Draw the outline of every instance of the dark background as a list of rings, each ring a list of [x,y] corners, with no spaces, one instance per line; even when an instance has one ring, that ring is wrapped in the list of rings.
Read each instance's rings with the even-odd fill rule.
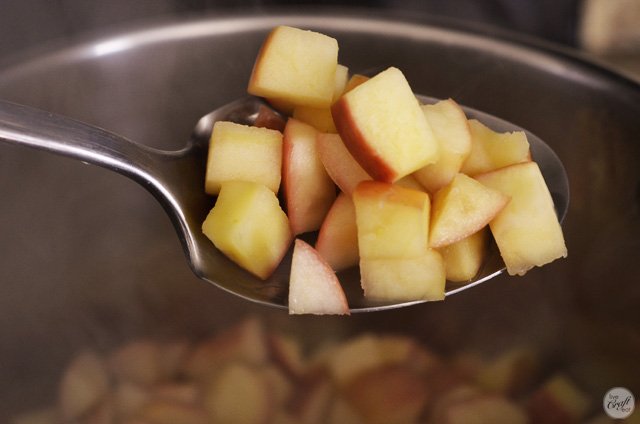
[[[259,11],[264,8],[285,7],[290,10],[303,10],[313,7],[322,6],[375,8],[397,12],[458,19],[481,25],[488,25],[529,34],[558,43],[575,46],[580,0],[385,0],[363,1],[326,0],[322,1],[298,0],[0,0],[0,63],[6,62],[18,53],[35,47],[44,48],[53,43],[71,42],[84,35],[101,34],[143,22],[151,22],[176,16],[195,17],[240,10],[251,12]]]

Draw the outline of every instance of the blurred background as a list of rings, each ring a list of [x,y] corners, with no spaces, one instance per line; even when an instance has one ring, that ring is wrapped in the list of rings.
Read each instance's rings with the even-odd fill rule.
[[[84,0],[3,0],[0,18],[0,65],[25,50],[70,41],[83,35],[102,34],[143,22],[151,22],[178,16],[193,17],[239,9],[254,12],[267,8],[285,7],[289,10],[303,10],[319,6],[360,7],[390,10],[396,13],[422,14],[466,21],[475,25],[488,26],[519,32],[553,42],[584,49],[601,56],[612,56],[615,63],[634,70],[640,69],[635,55],[640,49],[640,0],[384,0],[323,0],[116,0],[106,1]]]

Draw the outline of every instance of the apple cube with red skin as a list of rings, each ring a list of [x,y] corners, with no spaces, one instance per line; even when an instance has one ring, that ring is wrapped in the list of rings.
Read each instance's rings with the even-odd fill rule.
[[[280,206],[278,199],[273,191],[263,184],[245,181],[227,181],[223,183],[215,204],[203,223],[202,228],[203,232],[224,255],[248,271],[262,279],[268,278],[276,269],[293,241],[293,237],[287,216]]]
[[[428,195],[424,192],[392,184],[376,181],[362,181],[357,186],[353,194],[353,199],[356,212],[359,251],[361,259],[401,259],[422,257],[428,248],[428,237],[430,214],[430,200]]]
[[[393,182],[437,160],[439,151],[439,147],[432,130],[410,86],[402,72],[396,68],[391,67],[361,84],[345,94],[331,106],[334,124],[348,149],[356,160],[373,179],[385,182]]]
[[[281,178],[283,136],[279,131],[258,127],[244,125],[226,121],[218,121],[214,125],[210,141],[205,182],[205,192],[214,195],[219,193],[222,182],[232,180],[240,180],[257,182],[265,185],[276,194],[279,190]]]
[[[458,173],[451,182],[436,192],[433,197],[429,239],[429,245],[433,248],[439,248],[463,239],[485,227],[490,221],[502,211],[509,202],[509,196],[496,189],[487,186],[462,173]]]
[[[441,254],[445,263],[446,279],[452,282],[461,282],[470,280],[476,276],[482,265],[487,255],[491,234],[487,225],[480,230],[468,236],[463,239],[437,249]]]
[[[300,239],[295,239],[291,269],[288,301],[290,314],[310,314],[323,315],[327,314],[338,315],[351,315],[344,292],[336,275],[330,266],[313,247]]]
[[[250,77],[248,88],[250,94],[293,104],[328,108],[333,101],[338,55],[338,43],[334,38],[319,33],[286,26],[278,26],[269,33],[260,50]]]
[[[422,109],[432,129],[440,147],[440,155],[437,161],[418,170],[413,174],[416,178],[429,192],[433,193],[450,182],[460,170],[471,151],[472,144],[470,127],[466,115],[457,103],[451,99],[447,99],[432,105],[423,105]]]
[[[320,132],[310,125],[298,120],[291,118],[287,122],[284,133],[282,166],[283,192],[289,222],[294,235],[317,230],[319,229],[328,211],[336,198],[336,186],[328,174],[316,150],[316,137]]]
[[[513,164],[531,160],[529,143],[525,133],[521,131],[502,133],[497,132],[491,129],[476,119],[470,119],[469,124],[472,139],[471,150],[460,171],[472,177],[478,174],[485,173],[492,170]]]
[[[341,138],[338,134],[322,133],[317,136],[316,144],[317,150],[323,164],[327,172],[341,191],[351,195],[360,181],[368,180],[372,179],[354,158],[344,144]]]
[[[358,265],[359,259],[358,241],[355,208],[352,198],[347,193],[341,192],[337,197],[328,213],[327,214],[319,231],[315,247],[318,252],[332,268],[336,272]]]
[[[528,161],[505,167],[476,176],[476,179],[485,185],[500,191],[511,198],[509,204],[488,224],[510,275],[522,275],[535,266],[542,266],[568,254],[562,230],[554,206],[553,200],[538,165],[534,162]]]

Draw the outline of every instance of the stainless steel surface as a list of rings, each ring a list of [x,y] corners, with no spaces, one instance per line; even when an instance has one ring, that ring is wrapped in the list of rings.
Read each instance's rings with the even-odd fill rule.
[[[255,97],[245,97],[223,106],[201,118],[196,125],[184,149],[169,152],[146,147],[99,128],[44,111],[0,100],[0,141],[53,153],[109,169],[132,179],[146,189],[158,200],[173,222],[190,267],[198,277],[242,298],[263,305],[287,309],[289,264],[285,262],[274,275],[264,281],[243,271],[235,264],[224,257],[202,233],[201,226],[214,201],[204,193],[204,179],[208,142],[215,122],[220,120],[248,124],[252,123],[264,101]],[[560,221],[564,219],[569,205],[569,188],[566,173],[558,157],[544,142],[528,132],[533,157],[538,163],[554,200]],[[346,293],[351,312],[373,312],[419,304],[425,301],[402,302],[398,303],[375,301],[365,298],[360,286],[359,272],[339,273],[342,286],[347,287]],[[475,286],[501,274],[506,269],[494,248],[477,276],[471,281],[447,285],[447,296]],[[507,132],[524,130],[498,118],[481,112],[465,108],[467,117],[477,119],[496,131]],[[434,103],[437,99],[422,97],[423,103]]]
[[[0,146],[0,246],[0,279],[4,291],[0,299],[0,376],[0,417],[48,402],[55,394],[55,380],[73,353],[88,345],[103,350],[140,335],[175,333],[193,336],[224,327],[245,314],[258,314],[284,330],[308,339],[336,338],[357,331],[396,331],[413,334],[446,355],[467,349],[496,353],[523,342],[544,352],[545,367],[570,373],[598,398],[613,386],[625,386],[638,395],[640,378],[634,364],[640,353],[640,293],[636,265],[640,249],[640,121],[640,84],[569,50],[511,34],[466,27],[456,23],[362,12],[337,13],[329,11],[312,15],[289,14],[230,15],[144,27],[25,58],[0,71],[0,98],[75,118],[109,130],[153,148],[178,150],[200,116],[246,93],[246,83],[258,48],[269,29],[281,23],[319,30],[339,39],[340,61],[354,71],[392,64],[402,69],[416,92],[438,98],[450,97],[463,104],[508,120],[545,140],[565,165],[572,199],[563,225],[570,256],[517,278],[502,276],[442,302],[349,317],[289,317],[285,311],[255,306],[201,282],[190,272],[173,228],[154,198],[135,182],[99,168],[13,146]]]

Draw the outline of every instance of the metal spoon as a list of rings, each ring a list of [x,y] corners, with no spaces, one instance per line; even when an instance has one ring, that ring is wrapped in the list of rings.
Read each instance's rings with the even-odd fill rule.
[[[201,224],[216,200],[204,193],[204,178],[209,137],[214,122],[222,119],[251,125],[264,102],[257,98],[249,97],[222,106],[199,120],[184,149],[171,152],[156,150],[133,142],[102,129],[61,116],[0,100],[0,139],[11,144],[26,146],[55,153],[112,170],[132,179],[147,189],[162,205],[175,227],[190,266],[197,276],[229,292],[258,304],[287,308],[288,286],[291,250],[271,277],[263,281],[243,270],[220,253],[201,231]],[[567,176],[560,160],[546,144],[532,134],[528,133],[533,158],[538,162],[552,194],[559,217],[563,219],[568,208],[569,192]],[[338,273],[352,312],[369,312],[406,306],[422,302],[388,303],[374,302],[364,298],[357,268]],[[477,277],[465,284],[447,285],[447,296],[486,281],[500,274],[505,269],[495,248]],[[513,131],[522,129],[507,122],[481,112],[465,108],[468,118],[475,118],[497,131]],[[419,97],[423,103],[436,102],[433,98]],[[312,242],[316,234],[311,233],[302,236]]]

